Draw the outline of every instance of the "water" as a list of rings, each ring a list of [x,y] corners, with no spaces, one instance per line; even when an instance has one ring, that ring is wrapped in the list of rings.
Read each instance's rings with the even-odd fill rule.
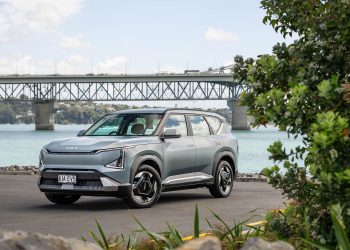
[[[23,124],[9,125],[0,125],[0,166],[19,165],[37,165],[39,152],[42,147],[53,139],[69,137],[73,137],[77,135],[78,131],[87,129],[90,125],[55,125],[55,131],[35,131],[34,124],[27,125]],[[239,172],[252,173],[261,171],[262,168],[274,164],[268,158],[267,147],[273,142],[277,140],[281,140],[287,148],[295,147],[300,144],[300,140],[289,139],[286,133],[278,130],[273,127],[254,129],[250,131],[233,131],[234,135],[239,139]]]

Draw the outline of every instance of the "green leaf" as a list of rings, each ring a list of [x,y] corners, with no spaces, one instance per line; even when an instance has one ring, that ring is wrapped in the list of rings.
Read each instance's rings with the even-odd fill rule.
[[[105,247],[105,249],[109,249],[109,244],[107,240],[104,232],[99,222],[95,219],[95,221],[97,225],[100,235],[103,241],[103,243]]]
[[[332,205],[330,208],[330,213],[333,224],[333,229],[334,229],[339,248],[342,250],[349,250],[350,248],[350,242],[346,232],[344,223],[343,222],[341,218],[340,220],[342,210],[339,204],[335,205]]]
[[[320,250],[332,250],[332,249],[321,245],[305,239],[304,238],[300,238],[300,240],[301,240],[309,245],[319,249]]]
[[[199,216],[197,203],[195,209],[194,225],[194,238],[199,238],[200,231],[199,222]]]

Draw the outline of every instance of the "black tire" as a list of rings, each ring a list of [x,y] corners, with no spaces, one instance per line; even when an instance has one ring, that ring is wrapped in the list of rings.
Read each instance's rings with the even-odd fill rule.
[[[138,168],[135,174],[132,179],[132,186],[130,194],[123,200],[129,207],[134,208],[148,208],[154,205],[158,200],[160,196],[161,188],[161,179],[159,173],[152,167],[145,164],[141,164]]]
[[[212,196],[216,198],[224,198],[229,196],[232,191],[233,181],[233,170],[231,165],[226,161],[220,161],[217,166],[215,175],[214,184],[208,188]]]
[[[45,193],[45,195],[49,201],[50,201],[53,203],[63,205],[73,204],[75,202],[82,196],[80,195],[73,195],[67,194],[49,193]]]

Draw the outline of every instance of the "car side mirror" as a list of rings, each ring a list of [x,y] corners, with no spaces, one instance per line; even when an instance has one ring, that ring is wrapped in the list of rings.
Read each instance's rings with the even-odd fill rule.
[[[165,139],[180,138],[181,136],[181,134],[178,134],[176,129],[167,129],[160,137],[161,139]]]
[[[85,130],[80,130],[77,135],[78,137],[83,136],[83,135],[85,132]]]

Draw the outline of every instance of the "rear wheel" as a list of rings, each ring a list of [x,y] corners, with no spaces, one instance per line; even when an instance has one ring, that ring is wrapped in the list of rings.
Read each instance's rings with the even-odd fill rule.
[[[49,193],[45,193],[45,195],[49,201],[50,201],[56,204],[66,205],[67,204],[72,204],[78,200],[82,196],[80,195],[75,195],[65,194]]]
[[[229,196],[232,190],[233,182],[233,171],[231,165],[226,161],[220,161],[216,170],[214,184],[208,188],[212,196],[216,198],[223,198]]]
[[[161,186],[161,180],[158,172],[152,167],[148,165],[143,164],[138,168],[132,181],[132,188],[130,194],[124,200],[128,206],[135,208],[146,208],[150,207],[155,204],[158,200],[160,196]]]

